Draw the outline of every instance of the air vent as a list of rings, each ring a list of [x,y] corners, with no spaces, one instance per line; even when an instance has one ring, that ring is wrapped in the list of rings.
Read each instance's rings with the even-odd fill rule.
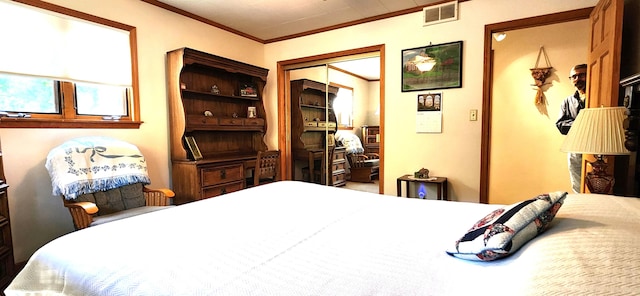
[[[423,8],[423,19],[424,21],[423,26],[426,26],[440,23],[445,22],[457,20],[458,10],[458,1],[454,1],[437,5],[429,6]]]

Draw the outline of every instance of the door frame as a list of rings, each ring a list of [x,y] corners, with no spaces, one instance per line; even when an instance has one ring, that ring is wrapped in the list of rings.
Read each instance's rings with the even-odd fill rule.
[[[489,172],[490,167],[491,119],[492,113],[491,113],[493,82],[493,61],[492,38],[493,33],[503,32],[507,31],[548,25],[579,20],[588,19],[593,7],[586,8],[522,19],[485,25],[484,36],[484,57],[483,80],[482,124],[481,146],[480,183],[480,192],[479,203],[488,203],[489,183],[490,179]]]
[[[277,61],[277,86],[278,108],[278,131],[279,135],[278,144],[282,153],[281,164],[281,168],[290,168],[292,163],[291,138],[291,104],[290,99],[288,99],[290,91],[288,70],[297,65],[305,66],[320,65],[326,64],[328,60],[336,59],[356,55],[378,52],[380,56],[380,85],[379,89],[380,95],[380,153],[379,192],[384,193],[384,142],[385,94],[385,44],[381,44],[371,46],[329,53],[281,61]],[[287,180],[292,180],[293,171],[287,170],[281,176]]]

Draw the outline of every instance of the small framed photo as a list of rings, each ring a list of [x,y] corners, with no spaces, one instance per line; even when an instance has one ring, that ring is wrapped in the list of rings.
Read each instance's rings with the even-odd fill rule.
[[[257,118],[257,111],[256,107],[250,106],[247,111],[247,117],[250,118]]]
[[[199,160],[203,158],[203,157],[197,145],[194,137],[190,136],[185,136],[185,140],[188,148],[194,160]]]
[[[243,83],[245,84],[241,84],[240,91],[240,95],[246,97],[257,97],[258,95],[257,90],[257,86],[253,83]]]
[[[442,102],[442,95],[441,91],[436,93],[425,93],[417,95],[417,111],[440,111]]]

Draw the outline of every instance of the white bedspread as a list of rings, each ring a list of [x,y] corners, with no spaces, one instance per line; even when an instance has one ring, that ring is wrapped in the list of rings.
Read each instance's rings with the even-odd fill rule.
[[[6,291],[8,295],[425,295],[637,295],[640,291],[640,199],[598,195],[569,195],[548,231],[527,244],[511,257],[493,262],[470,262],[449,256],[444,251],[480,218],[499,206],[445,201],[398,198],[292,181],[282,181],[86,229],[60,237],[38,250]]]

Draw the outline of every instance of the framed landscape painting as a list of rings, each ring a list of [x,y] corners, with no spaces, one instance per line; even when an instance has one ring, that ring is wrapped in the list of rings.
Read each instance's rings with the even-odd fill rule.
[[[462,41],[453,42],[422,47],[402,50],[402,92],[437,89],[454,88],[458,88],[462,87]]]

